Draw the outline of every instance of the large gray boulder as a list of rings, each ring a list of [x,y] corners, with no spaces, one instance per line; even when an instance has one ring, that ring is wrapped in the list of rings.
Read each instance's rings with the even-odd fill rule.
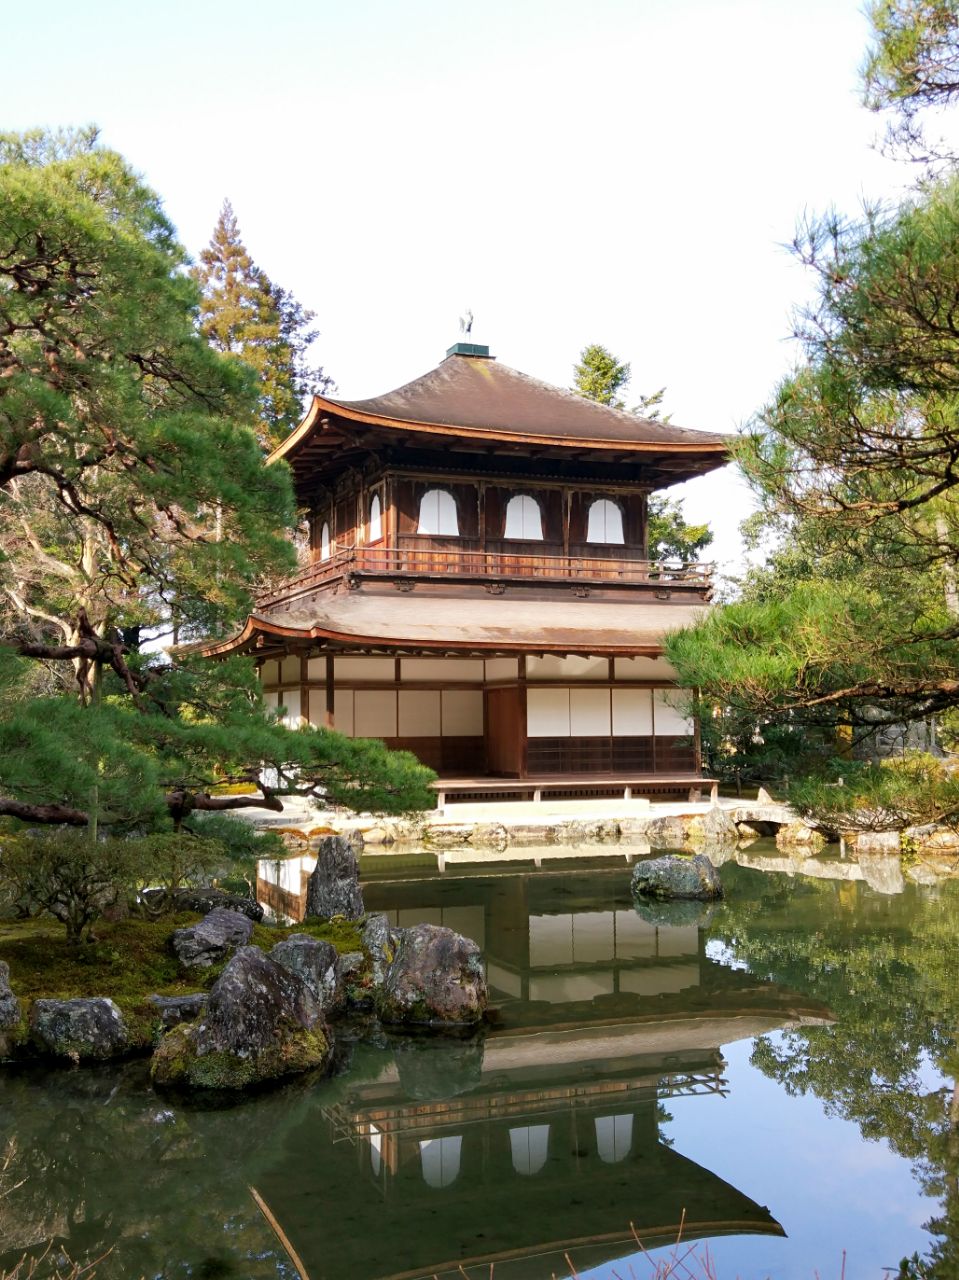
[[[248,946],[237,951],[211,989],[207,1008],[195,1024],[179,1026],[163,1038],[153,1057],[152,1075],[158,1084],[210,1089],[243,1089],[290,1075],[327,1067],[333,1047],[319,1002],[307,985],[295,974],[269,958],[258,947]]]
[[[9,966],[5,961],[0,961],[0,1031],[8,1030],[18,1025],[21,1013],[19,1001],[13,993],[9,983]]]
[[[353,841],[350,836],[330,835],[319,839],[316,869],[308,879],[305,916],[327,920],[339,915],[349,920],[361,919],[365,911],[359,881],[359,870]]]
[[[209,967],[225,957],[232,948],[246,945],[252,937],[253,923],[248,917],[235,911],[217,907],[196,925],[173,931],[172,946],[181,964],[185,967]]]
[[[288,936],[276,944],[269,953],[270,959],[298,976],[312,992],[326,1015],[339,1012],[346,1003],[338,951],[329,941],[318,939],[304,933],[296,933]]]
[[[443,926],[421,924],[400,930],[397,950],[376,993],[376,1007],[382,1022],[389,1024],[432,1025],[474,1025],[483,1018],[488,1002],[488,992],[480,950],[476,943]]]
[[[42,1053],[75,1061],[86,1060],[104,1060],[122,1055],[131,1049],[131,1038],[121,1012],[113,1000],[103,997],[86,997],[66,1000],[38,999],[33,1002],[30,1019],[30,1030],[33,1041]]]
[[[722,898],[723,891],[718,873],[705,855],[696,855],[690,858],[669,855],[637,862],[633,870],[631,884],[633,895],[658,899],[669,899],[710,901]]]
[[[396,954],[402,930],[393,927],[384,913],[374,913],[369,916],[362,927],[361,933],[364,947],[370,958],[373,983],[378,986],[383,983],[388,969]]]

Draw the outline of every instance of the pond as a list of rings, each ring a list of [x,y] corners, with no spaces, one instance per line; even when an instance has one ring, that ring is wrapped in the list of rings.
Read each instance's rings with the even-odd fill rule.
[[[300,1081],[235,1105],[197,1105],[151,1091],[145,1066],[0,1073],[0,1270],[52,1238],[77,1259],[104,1255],[97,1277],[296,1277],[291,1249],[309,1280],[440,1277],[548,1280],[552,1276],[644,1280],[681,1237],[696,1248],[680,1275],[703,1276],[706,1249],[716,1277],[821,1279],[896,1276],[901,1257],[919,1252],[928,1276],[959,1276],[959,1060],[959,882],[883,894],[865,882],[764,872],[754,845],[749,866],[723,865],[726,902],[700,915],[665,919],[633,910],[625,859],[544,860],[542,865],[436,866],[435,859],[380,858],[363,863],[366,904],[403,924],[424,920],[447,924],[481,943],[496,1013],[482,1039],[341,1040],[335,1078]]]

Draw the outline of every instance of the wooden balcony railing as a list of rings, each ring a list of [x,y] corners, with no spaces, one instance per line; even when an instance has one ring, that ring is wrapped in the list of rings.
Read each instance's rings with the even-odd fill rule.
[[[647,585],[652,588],[673,585],[708,591],[712,584],[713,565],[706,563],[681,564],[635,559],[453,549],[374,546],[340,549],[326,560],[314,562],[260,598],[259,605],[265,607],[296,597],[339,579],[362,578],[452,579],[480,581],[527,581],[531,579],[587,585]]]

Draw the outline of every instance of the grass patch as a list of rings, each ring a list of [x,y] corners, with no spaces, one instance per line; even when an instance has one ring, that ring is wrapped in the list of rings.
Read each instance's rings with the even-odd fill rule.
[[[75,947],[67,943],[62,925],[49,919],[0,922],[0,959],[9,963],[11,988],[25,1005],[38,998],[112,997],[124,1011],[139,1009],[149,994],[176,995],[209,988],[220,974],[226,962],[207,968],[181,969],[170,943],[173,931],[197,922],[203,917],[191,912],[149,920],[136,917],[113,923],[101,921],[95,926],[95,941]],[[281,938],[298,931],[330,941],[340,953],[364,949],[358,923],[338,919],[328,922],[312,922],[283,927],[255,924],[251,942],[268,952]]]

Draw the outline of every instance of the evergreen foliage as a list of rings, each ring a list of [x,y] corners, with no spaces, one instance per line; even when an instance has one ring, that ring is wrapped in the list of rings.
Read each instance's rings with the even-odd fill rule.
[[[740,602],[716,612],[693,632],[667,640],[667,652],[685,680],[697,683],[739,731],[794,744],[802,768],[816,767],[806,747],[818,743],[822,777],[844,776],[842,794],[820,788],[802,799],[808,811],[853,811],[857,804],[899,812],[910,789],[901,773],[858,774],[838,755],[867,750],[877,727],[952,714],[959,704],[959,348],[953,313],[959,280],[959,174],[927,169],[916,192],[896,208],[871,208],[855,221],[832,214],[805,222],[794,249],[817,283],[815,301],[797,316],[795,331],[804,357],[743,435],[736,448],[738,460],[759,499],[760,511],[746,524],[753,545],[767,548],[767,564],[747,574]],[[877,37],[866,72],[868,93],[909,98],[925,85],[949,100],[947,65],[959,62],[959,28],[954,5],[892,0],[871,9]],[[914,770],[911,821],[923,821],[942,806],[931,773]],[[738,740],[736,731],[726,738],[726,763],[737,768]]]
[[[200,253],[200,265],[191,272],[201,290],[201,331],[214,349],[252,368],[257,378],[258,400],[251,424],[258,430],[264,449],[273,449],[301,421],[307,397],[330,388],[332,382],[321,367],[309,364],[309,348],[319,333],[310,327],[315,313],[304,308],[290,292],[274,284],[253,261],[242,240],[234,212],[228,199],[223,205],[209,245]]]
[[[191,813],[262,805],[282,809],[282,795],[318,795],[328,802],[396,812],[430,805],[429,773],[410,756],[392,755],[379,743],[355,742],[322,730],[293,731],[265,714],[249,661],[215,664],[139,654],[142,629],[174,624],[183,636],[220,631],[247,615],[257,584],[294,566],[292,485],[284,465],[267,466],[249,423],[260,400],[248,365],[216,350],[198,333],[199,295],[160,202],[118,154],[103,149],[92,130],[0,137],[0,774],[0,813],[29,822],[83,827],[92,848],[102,826],[114,833],[180,826]],[[274,302],[295,332],[304,316],[291,296],[273,291]],[[259,794],[212,796],[216,782],[248,782]]]

